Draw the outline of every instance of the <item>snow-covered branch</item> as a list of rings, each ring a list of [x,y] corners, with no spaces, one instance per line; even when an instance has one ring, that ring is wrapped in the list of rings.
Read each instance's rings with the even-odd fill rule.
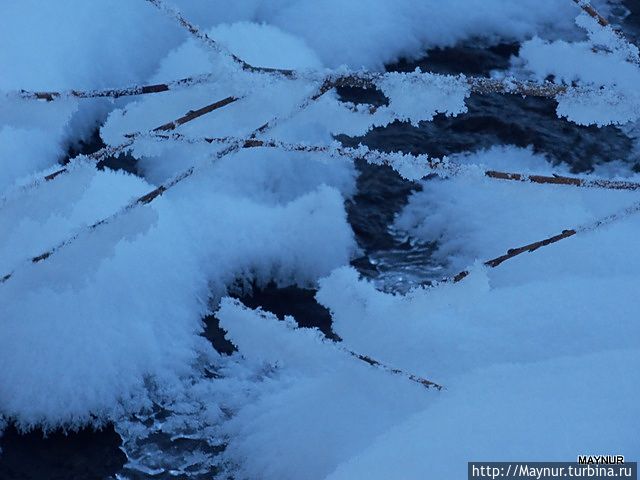
[[[598,219],[592,222],[576,227],[564,230],[560,233],[528,244],[510,249],[503,255],[491,259],[483,262],[484,265],[490,268],[494,268],[511,259],[528,252],[533,252],[541,248],[571,237],[575,235],[594,231],[600,228],[640,212],[640,202],[637,202],[613,214]],[[470,274],[470,270],[464,270],[451,277],[442,281],[445,282],[459,282]]]

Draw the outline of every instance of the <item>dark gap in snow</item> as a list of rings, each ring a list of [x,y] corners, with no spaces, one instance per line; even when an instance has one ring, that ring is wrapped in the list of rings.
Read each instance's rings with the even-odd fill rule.
[[[134,175],[142,176],[137,167],[137,160],[133,156],[128,153],[122,153],[117,156],[111,156],[97,163],[97,169],[103,169],[107,168],[113,170],[122,170]]]
[[[65,157],[61,160],[60,164],[65,165],[69,163],[71,159],[79,155],[90,155],[107,146],[102,140],[99,133],[99,128],[95,128],[92,132],[91,136],[86,140],[79,140],[71,144],[68,149]],[[97,163],[97,168],[101,170],[105,169],[118,170],[122,170],[132,174],[140,176],[140,173],[137,168],[137,160],[127,152],[116,156],[110,156],[102,160]]]
[[[361,143],[383,151],[401,151],[438,157],[505,144],[527,147],[531,146],[535,152],[547,155],[553,163],[566,162],[574,173],[592,171],[595,164],[632,157],[633,141],[619,129],[611,126],[602,128],[580,126],[557,117],[555,100],[494,94],[490,95],[473,95],[467,100],[468,112],[456,117],[437,115],[432,122],[421,122],[417,128],[408,123],[396,122],[382,128],[376,128],[361,137],[337,136],[345,146],[356,146]],[[432,253],[438,246],[434,243],[421,243],[393,229],[394,218],[406,204],[410,195],[421,189],[423,184],[405,180],[390,168],[358,162],[357,194],[346,202],[348,218],[364,255],[351,263],[364,276],[379,280],[379,286],[386,290],[399,291],[440,278],[442,267],[432,259]],[[423,58],[414,61],[402,60],[387,66],[387,71],[412,71],[417,68],[438,73],[489,76],[492,71],[509,69],[510,57],[518,53],[519,43],[506,43],[490,46],[468,43],[459,46],[428,51]],[[375,89],[337,89],[342,101],[383,105],[386,99]],[[514,164],[512,169],[517,172],[520,165]]]
[[[352,87],[337,87],[336,91],[340,100],[344,102],[349,102],[357,104],[367,104],[379,107],[388,105],[388,100],[380,90],[372,88],[364,89],[366,88]]]
[[[5,480],[92,480],[108,478],[121,470],[127,459],[120,447],[122,443],[120,436],[115,432],[114,427],[110,425],[98,431],[88,427],[75,432],[65,433],[59,430],[49,433],[44,438],[42,430],[37,429],[27,433],[21,433],[13,426],[7,428],[0,439],[0,479]]]
[[[414,61],[403,59],[394,64],[387,66],[387,71],[410,72],[418,68],[425,72],[430,72],[455,75],[460,74],[482,76],[488,76],[492,70],[503,70],[508,68],[510,57],[517,54],[519,49],[519,43],[503,43],[488,47],[476,41],[453,47],[433,49],[428,51],[424,57]]]
[[[225,338],[226,332],[220,327],[218,318],[214,314],[210,314],[203,317],[204,327],[203,335],[213,346],[218,353],[226,355],[230,355],[238,350],[235,345]]]
[[[468,112],[455,117],[448,117],[441,114],[436,116],[433,122],[421,122],[418,128],[408,123],[395,122],[384,128],[376,128],[363,137],[354,138],[351,144],[363,143],[373,148],[389,151],[403,151],[415,154],[425,153],[433,157],[440,157],[466,151],[485,149],[501,144],[509,144],[521,147],[532,146],[535,152],[550,155],[554,162],[566,162],[574,173],[589,172],[597,164],[619,159],[629,158],[633,149],[633,141],[616,127],[580,126],[559,118],[555,114],[556,103],[546,99],[493,94],[484,96],[473,95],[467,100]],[[514,171],[520,167],[515,163]]]
[[[68,148],[66,156],[61,163],[66,164],[73,158],[79,155],[89,155],[94,153],[106,146],[99,135],[99,128],[95,128],[87,139],[81,139],[74,142]]]
[[[332,330],[332,320],[329,310],[317,302],[315,298],[316,290],[293,286],[279,287],[272,282],[263,287],[254,286],[251,292],[236,296],[242,303],[251,308],[261,308],[274,314],[282,320],[287,315],[294,317],[300,327],[307,328],[317,328],[329,338],[335,340],[340,339]]]
[[[254,309],[259,308],[274,314],[282,321],[286,315],[294,317],[299,326],[305,328],[318,328],[327,338],[337,341],[341,340],[332,329],[332,319],[329,311],[315,300],[316,290],[298,287],[293,285],[284,287],[280,287],[271,282],[264,286],[259,286],[255,283],[246,291],[229,295],[239,300],[246,306]],[[235,346],[225,338],[225,332],[219,325],[219,321],[214,314],[204,316],[203,321],[205,325],[204,335],[219,353],[226,354],[231,354],[237,350]]]
[[[410,194],[421,190],[420,183],[407,181],[389,167],[372,165],[362,161],[358,161],[357,166],[359,173],[357,180],[357,192],[354,197],[346,202],[348,220],[355,234],[359,246],[367,252],[373,250],[388,249],[398,245],[387,228],[394,218],[394,217],[405,205]],[[353,146],[358,144],[341,137],[340,139],[345,145]]]

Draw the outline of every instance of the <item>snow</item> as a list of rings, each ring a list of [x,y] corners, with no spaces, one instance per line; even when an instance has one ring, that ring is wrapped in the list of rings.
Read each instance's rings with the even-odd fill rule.
[[[337,468],[326,480],[362,478],[381,479],[392,478],[400,470],[404,479],[441,478],[465,478],[468,460],[496,458],[496,451],[502,461],[572,461],[576,456],[576,438],[580,439],[580,451],[599,452],[617,451],[631,459],[637,454],[638,446],[635,424],[640,412],[635,398],[637,391],[625,372],[639,366],[640,356],[636,350],[600,353],[581,357],[560,358],[551,362],[503,365],[477,371],[472,375],[458,377],[452,382],[447,394],[421,413],[415,415],[375,440],[372,446]],[[427,436],[438,441],[426,441]]]
[[[144,378],[150,375],[166,381],[190,373],[200,351],[208,348],[197,334],[201,331],[200,317],[207,311],[206,298],[221,294],[234,279],[249,274],[262,281],[273,280],[305,284],[348,261],[353,240],[344,215],[340,193],[325,185],[292,201],[270,207],[239,197],[200,188],[214,178],[214,172],[153,207],[146,207],[81,237],[75,244],[53,256],[46,264],[21,269],[2,290],[3,322],[0,402],[6,415],[17,418],[22,425],[67,423],[79,425],[96,412],[109,418],[116,416],[122,408],[139,409],[140,401],[127,400],[125,408],[118,403],[122,396],[142,396]],[[46,215],[44,224],[29,221],[27,212],[6,249],[6,256],[14,260],[54,242],[53,230],[66,225]],[[70,210],[60,212],[67,226],[60,236],[86,222],[96,210],[87,206],[104,201],[104,191],[123,174],[97,174]],[[50,224],[50,239],[28,242],[34,231]],[[140,188],[139,181],[121,195],[126,198]],[[112,210],[118,200],[110,191]],[[42,215],[34,204],[34,216]],[[305,255],[311,248],[317,255]],[[260,250],[254,249],[259,238]]]
[[[480,169],[470,169],[469,173],[442,180],[438,179],[425,181],[423,191],[410,196],[409,203],[396,219],[395,227],[423,240],[439,240],[436,256],[447,263],[452,274],[462,270],[476,259],[490,259],[503,254],[506,250],[554,235],[566,228],[576,227],[613,213],[636,201],[638,195],[632,191],[618,191],[516,182],[491,179],[479,173],[486,169],[545,174],[550,174],[552,170],[543,158],[529,150],[512,147],[496,147],[489,150],[450,158],[451,163],[482,165]],[[555,168],[554,173],[566,174],[562,168]],[[637,175],[627,180],[638,180]],[[545,275],[552,273],[544,270]],[[561,244],[553,248],[562,248]]]
[[[390,73],[376,84],[389,100],[389,108],[394,118],[400,121],[410,121],[414,126],[418,126],[418,121],[422,120],[431,121],[437,113],[443,113],[452,116],[466,112],[465,100],[470,94],[468,85],[464,76],[456,77],[450,76],[438,77],[434,75],[424,74],[418,70],[412,74]],[[416,91],[415,95],[409,96],[405,95],[407,91]]]
[[[231,341],[236,344],[244,357],[258,368],[265,363],[277,366],[264,379],[257,397],[246,403],[226,425],[222,431],[232,438],[224,454],[232,461],[239,462],[238,474],[243,478],[323,478],[338,464],[366,446],[370,439],[385,431],[409,413],[416,411],[429,400],[424,389],[403,379],[395,378],[347,355],[313,329],[297,329],[291,318],[282,323],[271,314],[247,309],[238,303],[226,298],[217,314]],[[285,457],[287,461],[273,461]]]
[[[464,115],[470,94],[469,77],[418,71],[384,73],[384,63],[423,56],[425,50],[474,42],[484,45],[518,41],[521,47],[507,71],[491,73],[516,92],[520,81],[550,81],[566,90],[556,97],[558,117],[583,125],[622,125],[629,138],[635,136],[640,112],[638,51],[610,29],[602,29],[570,1],[544,0],[361,1],[251,0],[217,5],[181,0],[173,5],[222,48],[216,49],[186,33],[163,11],[144,1],[109,0],[98,4],[69,0],[43,5],[30,1],[2,5],[0,34],[0,104],[0,426],[70,428],[114,422],[129,449],[143,448],[156,432],[202,440],[208,448],[190,451],[188,459],[163,452],[167,464],[222,468],[237,479],[463,478],[467,460],[571,460],[579,453],[637,454],[638,387],[632,376],[640,366],[636,296],[640,256],[636,241],[640,220],[627,207],[637,204],[637,192],[498,180],[483,174],[489,169],[527,174],[570,175],[570,166],[531,148],[500,145],[437,159],[406,149],[388,154],[363,146],[342,148],[335,136],[357,136],[398,121],[418,126],[439,116]],[[447,277],[468,269],[465,280],[418,286],[403,294],[383,292],[349,265],[361,254],[345,206],[358,197],[356,159],[391,167],[403,177],[421,184],[388,227],[413,243],[438,243],[432,258]],[[329,341],[318,330],[298,328],[294,319],[247,307],[228,296],[242,286],[270,284],[317,288],[317,301],[329,310],[340,342]],[[89,90],[158,83],[206,74],[189,85],[159,93],[111,99],[82,99],[69,94],[50,102],[21,99],[19,90]],[[62,168],[59,162],[97,130],[105,145],[129,156],[135,173],[98,168],[90,156],[78,155],[53,179],[44,177]],[[379,106],[346,104],[333,89],[310,101],[325,80],[346,76],[378,89],[388,100]],[[491,270],[482,263],[511,249],[558,234],[569,227],[578,230],[571,238],[518,256]],[[218,354],[203,336],[203,317],[213,313],[238,352],[228,356]],[[640,180],[629,158],[613,158],[583,178]],[[235,100],[175,129],[176,135],[157,136],[153,129],[228,96]],[[253,72],[223,53],[227,50],[253,65],[297,70],[293,76]],[[131,454],[129,460],[141,470],[156,472],[158,457]],[[170,185],[149,203],[135,200]],[[426,389],[417,376],[445,386]],[[598,224],[601,218],[621,212],[614,221]],[[377,366],[357,357],[364,354],[380,362]]]

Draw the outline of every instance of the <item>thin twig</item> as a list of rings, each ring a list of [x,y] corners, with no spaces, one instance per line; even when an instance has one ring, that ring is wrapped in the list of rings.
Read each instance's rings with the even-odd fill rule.
[[[616,38],[628,47],[627,60],[637,65],[640,65],[640,58],[638,55],[638,49],[626,36],[623,31],[612,28],[610,22],[603,16],[590,4],[589,0],[573,0],[584,12],[594,19],[602,29],[610,30]]]
[[[93,98],[117,98],[127,96],[150,94],[172,91],[210,82],[217,77],[212,74],[206,74],[163,83],[148,85],[136,85],[120,88],[97,90],[39,91],[31,91],[23,90],[13,93],[8,91],[7,95],[14,96],[27,100],[39,100],[52,101],[70,98],[88,99]],[[496,93],[501,94],[510,94],[549,98],[554,98],[558,95],[566,93],[571,89],[565,85],[559,85],[548,82],[543,82],[493,79],[486,77],[471,77],[465,77],[472,93],[483,95]],[[305,78],[311,81],[320,81],[323,85],[323,89],[328,90],[338,87],[350,87],[372,89],[377,89],[377,82],[384,78],[385,73],[363,72],[353,72],[346,74],[326,74],[306,73],[296,74],[289,78]],[[429,74],[435,79],[441,76],[436,74]]]
[[[253,140],[244,140],[241,148],[276,148],[286,151],[313,153],[321,153],[333,156],[345,157],[356,160],[364,160],[378,164],[382,163],[389,164],[392,159],[392,155],[375,149],[363,148],[356,149],[345,147],[321,145],[295,144],[272,139]],[[550,176],[488,170],[483,174],[493,179],[565,186],[572,186],[584,188],[597,188],[617,190],[640,190],[640,183],[599,179],[586,179],[556,175]],[[205,137],[191,138],[178,133],[167,134],[153,133],[144,136],[161,140],[171,140],[189,143],[232,144],[241,140],[236,137]],[[412,157],[416,160],[424,160],[425,166],[431,169],[443,171],[450,175],[457,175],[464,171],[457,165],[446,162],[440,159],[431,159],[425,155],[419,156],[408,154],[403,155]]]
[[[190,111],[179,118],[155,128],[149,132],[167,131],[171,131],[179,126],[196,119],[206,114],[230,104],[241,98],[230,96],[194,111]],[[106,146],[95,152],[85,156],[88,159],[97,162],[120,153],[133,144],[136,139],[145,134],[138,132],[123,135],[127,140],[116,146]],[[69,167],[65,166],[22,188],[28,190],[36,188],[43,183],[50,181],[69,171]],[[7,199],[3,199],[0,203],[1,206]],[[79,157],[73,157],[70,162],[74,160]]]
[[[255,73],[277,73],[285,76],[289,76],[293,74],[292,70],[263,67],[257,67],[250,64],[234,54],[199,29],[182,15],[178,10],[168,5],[162,0],[146,0],[151,4],[164,13],[176,20],[184,29],[210,49],[217,53],[223,54],[231,58],[243,70]]]
[[[606,27],[610,25],[607,19],[600,14],[587,0],[573,0],[580,8],[590,16],[596,20],[601,27]]]
[[[213,74],[203,74],[184,78],[163,83],[146,85],[134,85],[120,88],[81,90],[53,91],[37,91],[21,90],[17,92],[8,92],[7,96],[16,96],[19,98],[27,100],[43,100],[48,102],[58,100],[70,98],[86,99],[93,98],[116,98],[139,95],[159,93],[187,88],[196,85],[207,83],[212,81],[217,77]]]
[[[196,110],[187,112],[185,115],[171,122],[166,123],[153,129],[152,132],[165,131],[171,131],[184,124],[196,119],[206,114],[230,104],[236,102],[240,97],[230,96],[223,99]]]
[[[357,359],[382,370],[392,374],[401,376],[411,381],[419,384],[426,388],[434,388],[438,390],[445,389],[442,385],[436,383],[422,377],[404,371],[396,368],[390,367],[367,355],[360,354],[338,345],[339,349]]]
[[[622,219],[630,215],[640,212],[640,202],[637,202],[613,214],[603,217],[585,225],[565,230],[558,234],[526,245],[510,249],[503,255],[486,261],[485,260],[484,265],[490,268],[494,268],[500,265],[506,261],[527,252],[533,252],[541,248],[571,237],[575,235],[596,230],[601,227]],[[442,280],[444,282],[458,282],[470,274],[469,270],[464,270],[450,278]]]
[[[540,184],[549,184],[593,188],[598,188],[618,190],[636,190],[640,189],[640,183],[599,179],[585,179],[574,177],[570,177],[555,175],[551,176],[537,175],[532,175],[517,173],[488,170],[483,173],[488,177],[496,179],[524,182],[530,182]]]
[[[62,241],[52,248],[30,259],[31,263],[36,264],[46,260],[61,249],[71,244],[84,233],[90,232],[139,207],[149,204],[169,190],[208,165],[202,165],[197,168],[193,166],[183,171],[149,192],[135,199],[114,213],[81,230]],[[254,130],[247,138],[241,139],[214,155],[212,163],[241,149],[245,142],[254,141],[256,134],[264,132],[276,126],[282,121],[287,119],[298,113],[299,109],[308,106],[310,102],[319,98],[329,90],[319,90],[306,99],[299,105],[290,111],[288,115],[280,118],[276,117],[270,121]],[[15,270],[0,277],[0,284],[4,283],[13,277]]]

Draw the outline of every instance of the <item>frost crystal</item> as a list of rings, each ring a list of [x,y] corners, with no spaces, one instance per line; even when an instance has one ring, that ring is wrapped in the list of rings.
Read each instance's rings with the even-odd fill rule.
[[[394,118],[403,121],[409,121],[416,127],[420,121],[430,121],[438,113],[454,116],[467,111],[465,100],[470,94],[469,86],[464,76],[443,76],[426,73],[422,73],[418,68],[415,72],[409,73],[390,72],[385,75],[375,83],[389,99],[388,109]]]

